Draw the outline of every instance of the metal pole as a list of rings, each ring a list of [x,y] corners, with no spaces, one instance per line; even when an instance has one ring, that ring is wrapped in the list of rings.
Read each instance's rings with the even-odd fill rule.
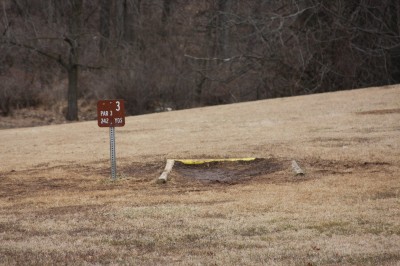
[[[111,167],[111,175],[113,180],[117,179],[116,178],[116,163],[115,146],[115,127],[110,127],[110,149]]]

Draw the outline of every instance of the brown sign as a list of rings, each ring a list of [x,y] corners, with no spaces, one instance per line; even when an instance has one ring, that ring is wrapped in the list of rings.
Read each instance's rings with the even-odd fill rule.
[[[97,104],[97,108],[98,126],[101,127],[121,127],[125,125],[125,119],[124,100],[99,100]]]

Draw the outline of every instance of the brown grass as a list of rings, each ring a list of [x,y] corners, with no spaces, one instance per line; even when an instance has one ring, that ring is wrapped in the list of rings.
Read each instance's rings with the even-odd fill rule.
[[[200,265],[400,265],[400,184],[399,180],[400,156],[400,112],[371,112],[375,110],[398,110],[400,106],[400,88],[392,87],[383,89],[377,88],[271,100],[134,117],[129,117],[125,127],[117,130],[118,181],[112,182],[109,177],[108,130],[97,126],[96,121],[54,126],[4,130],[0,131],[1,144],[0,163],[0,263],[4,265],[37,264],[77,264]],[[255,156],[276,163],[274,171],[257,171],[248,176],[240,171],[240,182],[229,183],[202,182],[187,178],[185,171],[172,170],[170,181],[162,185],[154,182],[163,169],[166,158],[242,157]],[[307,174],[299,179],[293,175],[290,165],[292,159],[298,161]]]

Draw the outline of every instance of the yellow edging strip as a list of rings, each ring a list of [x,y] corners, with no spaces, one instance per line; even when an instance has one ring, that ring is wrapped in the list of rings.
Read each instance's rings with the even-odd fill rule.
[[[256,159],[257,158],[229,158],[227,159],[175,159],[175,161],[177,161],[187,165],[194,165],[207,163],[212,162],[225,162],[244,161],[252,161]]]

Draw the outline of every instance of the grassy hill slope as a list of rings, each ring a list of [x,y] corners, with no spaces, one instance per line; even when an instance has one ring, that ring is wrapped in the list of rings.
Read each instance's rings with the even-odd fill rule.
[[[193,265],[199,263],[224,265],[233,264],[319,264],[395,264],[400,262],[400,184],[398,175],[400,168],[400,86],[391,86],[260,101],[139,116],[127,118],[125,127],[116,129],[118,179],[114,182],[109,181],[109,140],[108,129],[97,127],[96,121],[59,125],[1,130],[0,177],[0,263],[7,264],[33,263],[38,264],[65,262],[72,264],[94,263],[169,264]],[[162,170],[167,158],[197,158],[250,157],[264,158],[266,163],[250,173],[240,172],[243,178],[233,183],[205,183],[188,178],[183,171],[173,170],[170,181],[162,185],[153,182]],[[306,171],[305,177],[295,177],[289,163],[295,159]],[[227,166],[231,168],[244,169],[242,164]],[[264,171],[269,162],[274,171]]]

